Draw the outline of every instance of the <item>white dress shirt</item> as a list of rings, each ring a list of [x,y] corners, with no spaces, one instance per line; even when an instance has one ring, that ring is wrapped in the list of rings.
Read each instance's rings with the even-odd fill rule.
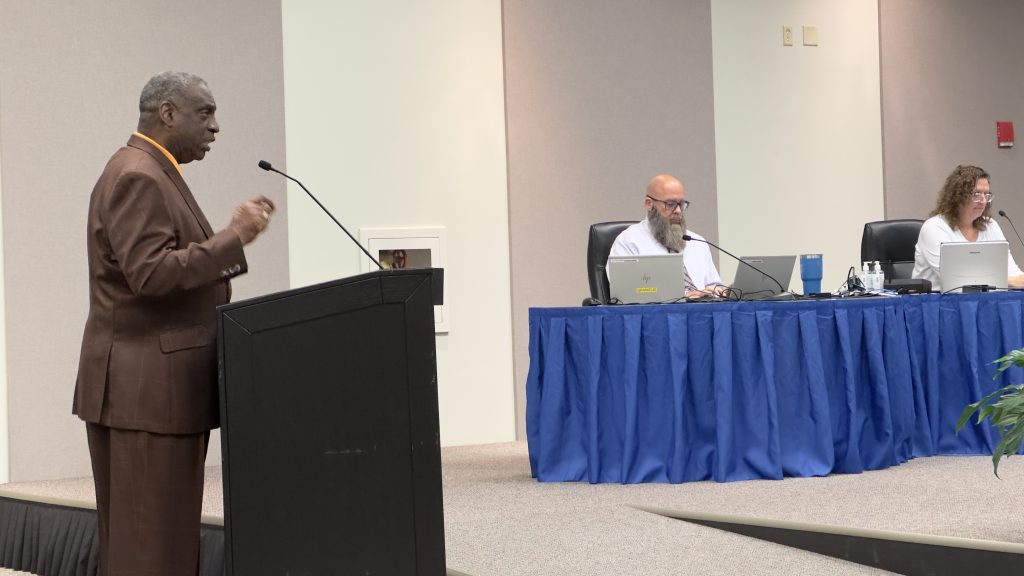
[[[668,249],[655,238],[651,229],[649,221],[645,219],[630,226],[617,237],[611,248],[610,256],[619,256],[669,254]],[[707,243],[695,241],[688,241],[683,251],[683,263],[692,281],[698,290],[703,289],[708,286],[721,284],[721,280],[713,261]],[[686,231],[692,238],[703,240],[701,236],[690,230]]]
[[[948,242],[968,242],[959,229],[953,229],[942,215],[937,215],[926,220],[921,228],[915,250],[915,266],[912,274],[913,278],[927,279],[931,282],[933,290],[941,291],[940,280],[940,244]],[[986,230],[980,231],[977,241],[1005,241],[1005,237],[996,221],[989,218]],[[1010,254],[1008,258],[1008,276],[1020,275],[1021,271]]]

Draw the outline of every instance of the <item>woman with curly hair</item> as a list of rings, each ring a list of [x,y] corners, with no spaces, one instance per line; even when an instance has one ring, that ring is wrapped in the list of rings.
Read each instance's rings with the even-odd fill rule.
[[[949,242],[1006,241],[998,223],[990,216],[992,197],[988,173],[976,166],[957,166],[947,178],[938,198],[935,208],[922,226],[915,251],[915,265],[912,277],[930,280],[934,290],[941,290],[940,281],[939,258],[940,244]],[[1010,255],[1008,259],[1009,286],[1014,287],[1024,287],[1024,274]]]

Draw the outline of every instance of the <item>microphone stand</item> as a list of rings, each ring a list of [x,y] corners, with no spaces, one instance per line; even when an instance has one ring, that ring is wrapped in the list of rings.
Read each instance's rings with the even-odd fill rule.
[[[1006,219],[1011,225],[1011,227],[1017,237],[1019,242],[1024,246],[1024,240],[1022,240],[1020,235],[1016,229],[1012,221],[1004,210],[998,210],[998,214]]]
[[[300,181],[275,168],[268,162],[264,160],[260,160],[258,166],[262,169],[275,172],[298,184],[315,203],[333,220],[338,227],[342,229],[346,234],[379,269],[383,269],[383,267],[377,259],[373,257],[370,253],[334,216]]]
[[[693,237],[687,234],[682,237],[685,241],[696,241],[703,242],[711,246],[733,258],[739,262],[753,269],[777,284],[780,290],[779,294],[785,293],[786,291],[780,282],[772,276],[748,262],[738,257],[726,250],[706,240]]]

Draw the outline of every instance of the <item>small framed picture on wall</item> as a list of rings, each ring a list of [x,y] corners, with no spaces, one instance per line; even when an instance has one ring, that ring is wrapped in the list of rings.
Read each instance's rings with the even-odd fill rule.
[[[359,233],[360,240],[370,253],[374,255],[384,269],[427,268],[445,268],[445,227],[424,227],[422,228],[360,228]],[[438,305],[434,309],[435,333],[449,333],[446,305]],[[366,256],[362,254],[362,271],[371,271],[377,268]],[[447,286],[449,277],[446,273],[445,283]]]

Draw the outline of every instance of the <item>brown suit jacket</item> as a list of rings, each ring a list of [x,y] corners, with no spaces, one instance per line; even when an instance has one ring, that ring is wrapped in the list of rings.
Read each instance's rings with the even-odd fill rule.
[[[229,229],[215,234],[176,167],[157,148],[135,135],[110,159],[92,192],[88,218],[88,251],[90,307],[83,338],[73,411],[83,420],[111,427],[169,434],[199,433],[218,427],[216,336],[216,307],[230,300],[229,278],[248,270],[240,238]]]

